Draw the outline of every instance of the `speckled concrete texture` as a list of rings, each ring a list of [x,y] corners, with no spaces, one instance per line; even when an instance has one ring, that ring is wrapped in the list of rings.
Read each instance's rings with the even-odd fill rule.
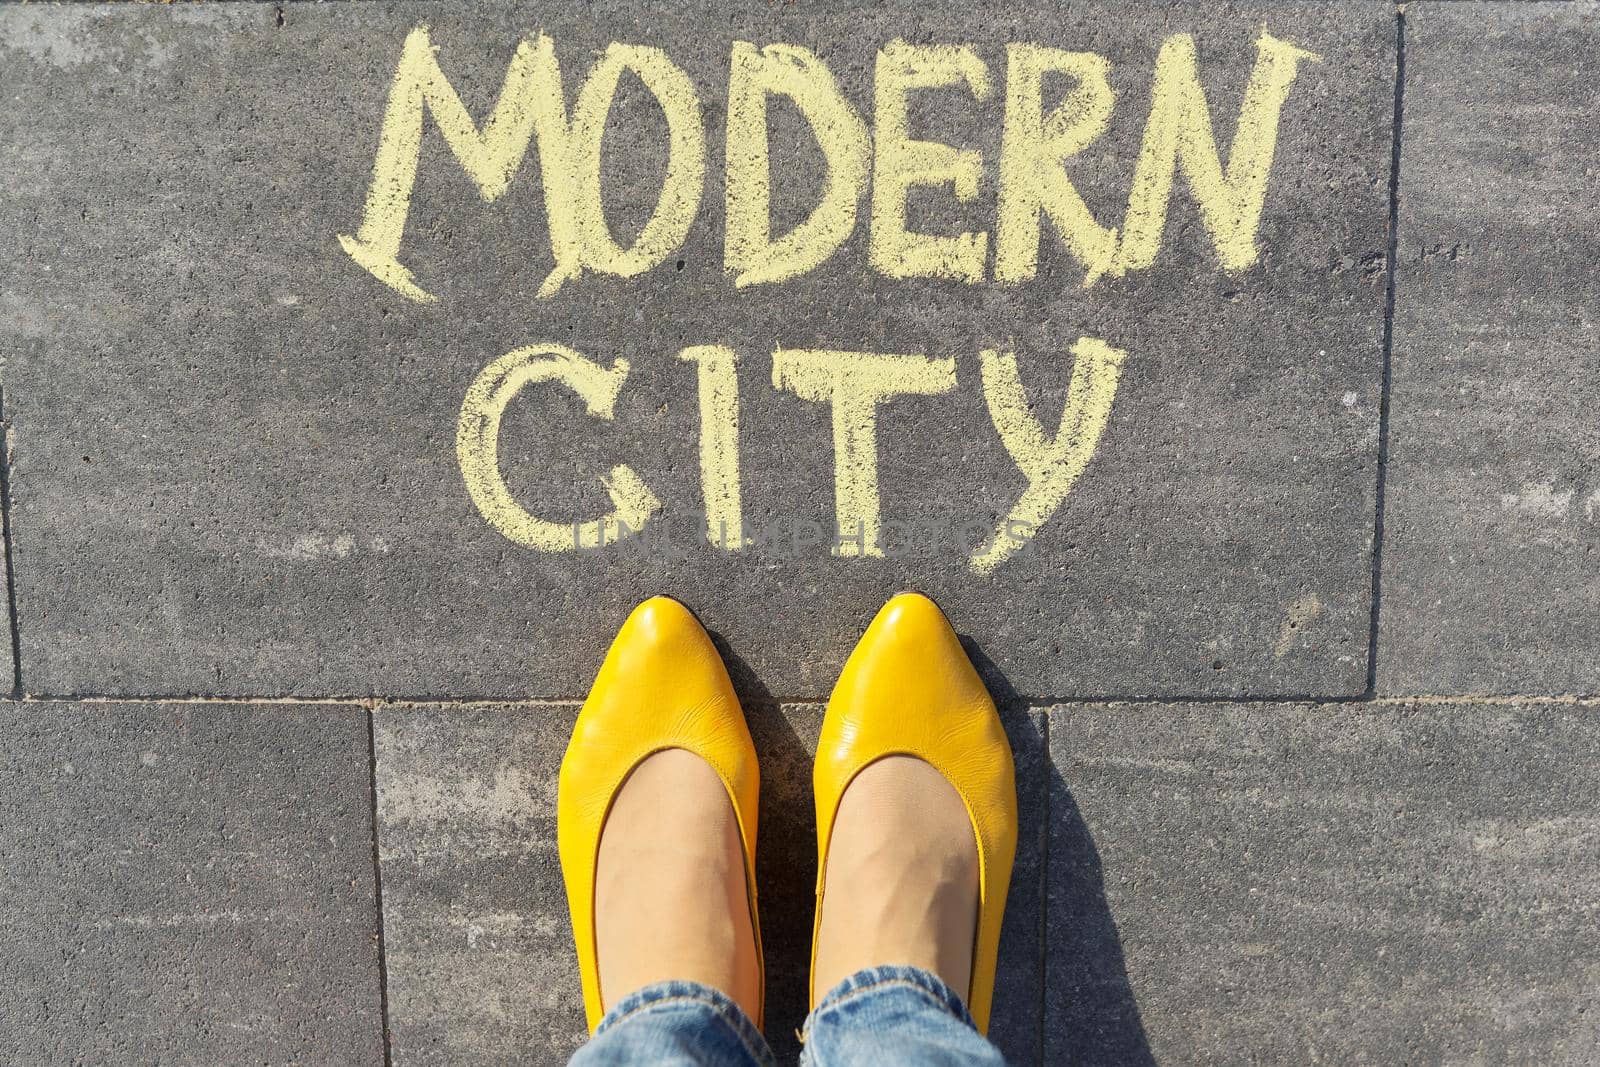
[[[792,1061],[805,1008],[816,865],[810,768],[824,700],[856,636],[892,592],[918,588],[940,601],[1003,711],[1018,763],[1022,821],[991,1034],[1015,1064],[1594,1062],[1600,857],[1600,435],[1596,431],[1597,8],[1591,3],[808,2],[11,4],[0,1],[0,402],[10,637],[0,647],[0,1063],[563,1064],[585,1036],[555,835],[555,776],[578,706],[620,621],[646,595],[676,595],[707,624],[737,685],[762,759],[761,901],[773,1046]],[[805,48],[831,71],[848,118],[822,125],[858,160],[833,171],[798,105],[771,105],[768,228],[780,234],[805,221],[834,176],[855,174],[854,226],[818,264],[782,282],[736,285],[728,234],[761,213],[726,175],[757,150],[754,134],[727,135],[737,42]],[[984,234],[972,277],[895,277],[918,258],[894,243],[896,42],[960,46],[970,79],[910,91],[903,136],[976,154],[975,177],[910,189],[904,226],[922,235]],[[1001,281],[1007,202],[1030,171],[1028,62],[1041,55],[1081,72],[1043,75],[1038,102],[1063,139],[1084,130],[1063,171],[1087,213],[1076,230],[1044,222],[1034,278]],[[595,239],[637,240],[670,174],[671,116],[706,148],[687,230],[636,271]],[[1058,497],[1024,550],[977,569],[970,548],[1029,494]],[[578,551],[566,530],[642,493],[659,504],[640,532]],[[605,117],[590,111],[608,54],[682,69],[663,98],[625,71]],[[829,551],[837,516],[876,504],[885,555]],[[842,352],[848,387],[801,381],[786,350]],[[749,545],[708,543],[702,508],[732,509],[735,484]],[[529,361],[521,391],[485,370],[528,345],[577,353]],[[387,274],[370,221],[405,204]],[[1153,224],[1143,198],[1168,207],[1150,259],[1138,253]]]
[[[6,408],[14,424],[13,525],[24,674],[31,693],[564,697],[580,695],[617,614],[652,591],[679,595],[745,651],[744,687],[782,698],[822,698],[860,617],[900,587],[928,590],[984,645],[990,683],[1020,696],[1358,694],[1365,683],[1392,104],[1393,18],[1381,4],[1132,6],[986,4],[754,5],[722,10],[610,1],[577,7],[360,4],[133,9],[14,7],[0,10],[0,150],[9,181],[0,200],[0,257],[15,265],[6,282]],[[1154,265],[1093,284],[1046,225],[1038,278],[1018,285],[884,277],[868,265],[865,191],[856,233],[823,266],[788,282],[736,289],[723,269],[722,134],[732,42],[793,42],[824,58],[851,104],[871,120],[875,55],[894,39],[969,41],[999,87],[1011,40],[1092,52],[1108,60],[1116,101],[1105,134],[1071,161],[1071,176],[1104,226],[1126,212],[1162,42],[1191,33],[1219,142],[1228,146],[1264,29],[1323,57],[1302,63],[1282,105],[1253,268],[1225,272],[1181,176]],[[522,37],[547,32],[570,84],[611,41],[659,45],[694,83],[709,145],[702,207],[676,255],[634,279],[587,274],[546,299],[536,294],[553,261],[534,155],[489,205],[427,119],[401,259],[438,301],[413,304],[354,263],[337,240],[360,226],[387,96],[407,32],[426,19],[443,68],[474,116],[487,113]],[[504,538],[472,505],[456,457],[457,417],[470,382],[510,349],[551,342],[631,367],[607,422],[560,386],[531,387],[505,415],[498,461],[513,498],[553,522],[578,520],[609,507],[599,476],[626,462],[664,504],[655,532],[596,552],[540,553]],[[1053,433],[1067,396],[1072,344],[1088,335],[1126,352],[1122,380],[1093,460],[1026,550],[979,578],[955,539],[993,528],[1028,485],[992,424],[979,374],[980,350],[1014,348],[1032,414]],[[777,348],[841,348],[955,359],[954,390],[882,404],[877,433],[881,515],[897,523],[888,559],[842,558],[804,539],[834,524],[834,444],[828,409],[771,384]],[[676,354],[691,344],[727,344],[737,353],[743,512],[769,541],[735,554],[702,539],[696,370]],[[971,203],[931,187],[911,194],[911,224],[928,233],[992,230],[1004,105],[998,86],[983,103],[946,89],[915,94],[916,132],[977,149],[988,163]],[[649,95],[629,80],[606,132],[602,187],[618,235],[643,222],[665,166],[663,121]],[[792,114],[774,111],[774,217],[798,218],[815,197],[821,159]]]
[[[1218,1063],[1590,1063],[1597,1045],[1596,984],[1600,963],[1591,932],[1600,871],[1594,861],[1600,838],[1600,706],[1565,702],[1528,704],[1380,702],[1361,706],[1224,704],[1065,706],[1047,715],[1053,766],[1046,978],[1047,1062],[1054,1064]]]
[[[326,704],[0,702],[0,940],[0,1061],[10,1064],[114,1063],[208,1065],[251,1062],[376,1065],[384,1062],[367,723],[361,708]]]
[[[1595,309],[1600,306],[1600,193],[1595,182],[1595,147],[1600,138],[1600,15],[1590,4],[1454,4],[1409,6],[1398,288],[1394,330],[1391,454],[1386,504],[1379,682],[1390,693],[1595,693],[1600,683],[1600,421]]]

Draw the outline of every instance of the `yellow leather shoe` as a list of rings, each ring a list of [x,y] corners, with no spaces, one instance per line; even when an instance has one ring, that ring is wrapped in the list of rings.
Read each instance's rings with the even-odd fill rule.
[[[994,704],[941,610],[922,594],[902,593],[891,599],[876,616],[847,661],[827,706],[814,769],[814,788],[818,833],[818,875],[812,958],[812,1008],[815,1004],[816,954],[829,843],[839,803],[854,777],[875,761],[894,754],[917,757],[936,768],[961,796],[974,829],[979,865],[978,909],[970,986],[963,997],[979,1031],[987,1034],[1001,927],[1017,839],[1017,805],[1012,752]]]
[[[724,665],[708,634],[689,610],[673,599],[657,596],[639,605],[625,621],[607,654],[576,723],[560,771],[558,791],[558,841],[589,1028],[592,1033],[607,1010],[599,983],[594,910],[595,875],[602,829],[613,800],[632,770],[651,754],[669,749],[683,749],[701,757],[713,768],[727,790],[739,828],[743,847],[748,900],[758,968],[762,962],[754,870],[759,784],[757,758],[743,713]],[[764,1004],[764,978],[759,1002]]]

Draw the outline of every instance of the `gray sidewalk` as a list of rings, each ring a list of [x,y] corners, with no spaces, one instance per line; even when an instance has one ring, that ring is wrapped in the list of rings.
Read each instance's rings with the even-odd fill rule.
[[[390,4],[0,5],[0,369],[11,695],[0,703],[0,1063],[563,1063],[584,1032],[554,839],[554,776],[578,702],[626,609],[653,591],[682,597],[714,632],[740,688],[764,763],[762,882],[774,1045],[791,1058],[804,1000],[814,860],[809,758],[833,676],[872,612],[896,589],[922,588],[944,604],[1008,717],[1025,813],[993,1033],[1016,1063],[1593,1063],[1600,1044],[1600,570],[1600,236],[1600,13],[1591,3],[917,4],[658,5],[609,1],[584,6]],[[853,226],[828,256],[783,281],[736,285],[728,235],[748,195],[747,140],[727,135],[734,42],[790,43],[822,59],[866,138],[859,169],[828,156],[792,100],[771,105],[771,236],[803,222],[833,181],[860,178]],[[554,56],[568,113],[612,42],[656,46],[685,79],[663,105],[634,73],[620,79],[597,154],[602,226],[627,247],[692,156],[699,201],[644,269],[627,276],[579,222],[580,260],[565,254],[560,140],[517,106],[508,68]],[[1047,212],[1027,279],[1006,202],[1032,55],[1013,41],[1092,55],[1063,61],[1107,73],[1103,130],[1088,89],[1059,120],[1096,128],[1061,164],[1088,214],[1069,240]],[[947,240],[942,278],[893,244],[894,118],[884,101],[898,40],[972,47],[928,67],[946,83],[908,93],[906,136],[980,152],[972,197],[937,176],[901,196],[906,234],[985,234],[975,258]],[[1163,92],[1178,93],[1188,33],[1222,171],[1208,186],[1194,107],[1178,107],[1165,223],[1141,258]],[[472,475],[472,391],[502,355],[560,344],[494,426],[490,483]],[[455,135],[439,81],[419,88],[416,180],[405,193],[404,56],[432,56],[477,131]],[[879,377],[806,385],[827,358],[797,351],[895,354]],[[596,549],[548,541],[614,508],[638,533]],[[396,274],[355,254],[403,200]],[[1024,546],[990,566],[977,546],[1015,515],[1031,517]],[[708,543],[703,512],[741,516],[750,545]],[[668,150],[670,116],[700,117],[704,148]],[[1044,113],[1075,84],[1059,70],[1041,80]],[[1247,154],[1267,144],[1253,226]],[[1089,352],[1105,350],[1121,373],[1090,382]],[[861,517],[857,541],[817,537]]]

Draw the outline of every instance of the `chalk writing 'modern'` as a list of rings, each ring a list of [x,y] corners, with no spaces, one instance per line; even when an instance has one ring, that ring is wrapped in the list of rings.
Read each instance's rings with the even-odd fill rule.
[[[578,90],[571,115],[553,42],[545,34],[518,44],[493,110],[480,130],[442,70],[425,26],[406,39],[389,95],[361,226],[340,240],[348,253],[379,280],[412,301],[434,299],[399,258],[419,163],[425,113],[432,115],[451,152],[488,203],[505,193],[536,138],[553,265],[538,293],[545,298],[586,271],[632,278],[662,263],[681,245],[702,205],[707,144],[700,102],[691,78],[660,48],[612,43],[596,61]],[[909,228],[905,199],[913,187],[947,188],[956,202],[976,199],[984,162],[980,151],[909,137],[907,117],[913,94],[967,94],[979,103],[996,98],[989,69],[971,46],[887,42],[876,58],[871,133],[823,61],[804,47],[733,42],[730,58],[725,145],[725,267],[737,287],[782,282],[818,267],[854,233],[859,203],[870,202],[868,259],[872,269],[891,277],[943,277],[973,283],[985,281],[990,233],[929,234]],[[1243,271],[1258,260],[1257,237],[1284,104],[1301,63],[1317,55],[1262,32],[1226,164],[1217,150],[1192,36],[1178,33],[1164,40],[1155,62],[1149,110],[1121,231],[1098,222],[1066,173],[1071,160],[1108,130],[1115,103],[1104,57],[1016,42],[1007,49],[992,278],[1021,283],[1036,275],[1043,218],[1084,270],[1084,283],[1149,267],[1158,257],[1175,173],[1183,172],[1224,271]],[[621,248],[609,233],[602,204],[602,136],[623,75],[637,77],[665,114],[669,140],[666,172],[655,208],[633,245]],[[828,171],[816,203],[804,220],[776,238],[770,232],[770,153],[766,103],[774,94],[789,99],[811,130]],[[1068,78],[1073,86],[1046,111],[1045,75]]]

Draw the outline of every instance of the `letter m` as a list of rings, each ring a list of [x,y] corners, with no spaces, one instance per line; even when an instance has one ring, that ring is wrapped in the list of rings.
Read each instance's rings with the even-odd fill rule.
[[[497,103],[480,131],[439,66],[426,26],[418,26],[407,36],[389,96],[359,233],[338,238],[348,254],[378,279],[412,301],[429,302],[437,298],[422,289],[398,257],[417,173],[425,109],[431,113],[453,155],[474,182],[484,202],[492,202],[506,191],[537,132],[548,198],[551,188],[550,171],[562,165],[567,125],[560,73],[551,40],[542,34],[536,42],[521,41],[510,64]]]

